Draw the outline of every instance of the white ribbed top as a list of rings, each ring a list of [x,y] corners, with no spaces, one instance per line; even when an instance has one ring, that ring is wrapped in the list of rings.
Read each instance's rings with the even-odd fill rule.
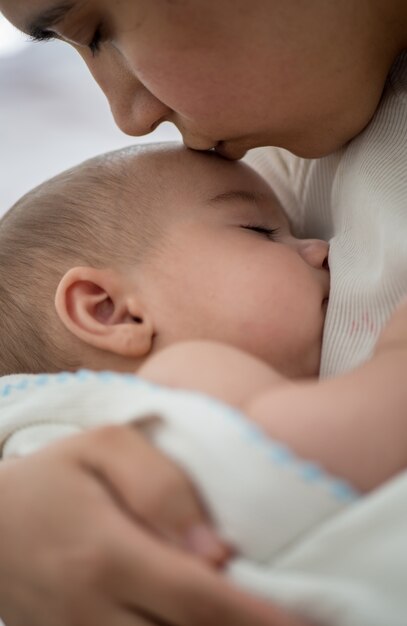
[[[292,220],[296,231],[303,236],[330,239],[331,292],[325,327],[321,366],[321,376],[325,377],[335,375],[355,367],[370,356],[381,328],[395,307],[407,293],[407,50],[399,56],[390,73],[380,106],[368,127],[344,148],[330,156],[319,159],[301,159],[279,148],[261,148],[251,151],[246,159],[252,165],[270,182]]]

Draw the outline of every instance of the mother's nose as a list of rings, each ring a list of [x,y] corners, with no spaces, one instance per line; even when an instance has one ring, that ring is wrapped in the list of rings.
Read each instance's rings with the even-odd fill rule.
[[[112,93],[108,96],[109,102],[113,116],[118,127],[126,134],[134,136],[139,136],[147,134],[151,132],[162,122],[170,119],[171,110],[146,89],[144,86],[139,83],[131,88]]]
[[[112,49],[98,57],[93,58],[88,55],[83,57],[91,72],[108,99],[113,116],[118,127],[125,133],[129,135],[138,136],[147,134],[153,130],[163,121],[170,119],[172,111],[156,97],[141,83],[127,64],[126,59],[116,50]]]
[[[302,240],[299,240],[299,252],[303,259],[311,266],[317,269],[324,269],[329,270],[328,260],[329,244],[325,241],[318,239],[306,239]]]

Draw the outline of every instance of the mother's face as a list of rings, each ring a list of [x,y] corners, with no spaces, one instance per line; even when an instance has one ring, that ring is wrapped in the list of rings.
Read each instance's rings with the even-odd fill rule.
[[[206,149],[216,146],[219,152],[232,158],[240,158],[248,148],[263,145],[282,146],[301,156],[319,156],[334,150],[360,131],[370,119],[377,105],[394,51],[384,54],[377,37],[372,41],[373,20],[366,26],[365,4],[346,0],[335,2],[320,0],[191,0],[0,0],[0,7],[15,25],[37,38],[49,38],[54,34],[72,44],[79,52],[108,98],[117,124],[129,135],[147,134],[165,119],[175,123],[183,135],[185,143],[192,148]]]

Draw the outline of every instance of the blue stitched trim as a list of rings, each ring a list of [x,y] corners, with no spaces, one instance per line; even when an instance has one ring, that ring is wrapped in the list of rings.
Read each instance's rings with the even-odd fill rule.
[[[197,396],[210,407],[223,410],[224,415],[236,422],[237,421],[245,437],[251,444],[265,446],[268,458],[277,465],[293,465],[298,476],[307,483],[323,483],[334,498],[345,503],[350,503],[362,495],[346,482],[331,475],[316,463],[302,460],[288,447],[283,444],[268,439],[256,425],[248,421],[241,412],[215,399],[198,392],[183,391],[187,394]],[[97,372],[89,370],[79,370],[75,372],[62,372],[55,374],[45,374],[23,377],[15,383],[8,383],[0,388],[0,398],[7,397],[18,391],[25,391],[32,387],[43,387],[51,383],[63,384],[73,380],[84,382],[93,379],[97,379],[104,383],[108,383],[117,380],[136,386],[150,389],[160,393],[162,389],[159,385],[144,380],[132,374],[107,371]]]

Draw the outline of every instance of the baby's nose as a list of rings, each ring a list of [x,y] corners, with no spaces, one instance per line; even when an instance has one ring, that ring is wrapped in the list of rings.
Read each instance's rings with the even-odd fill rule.
[[[329,244],[325,241],[317,239],[306,239],[299,242],[299,250],[302,257],[309,265],[317,269],[322,269],[329,270],[328,260]]]

